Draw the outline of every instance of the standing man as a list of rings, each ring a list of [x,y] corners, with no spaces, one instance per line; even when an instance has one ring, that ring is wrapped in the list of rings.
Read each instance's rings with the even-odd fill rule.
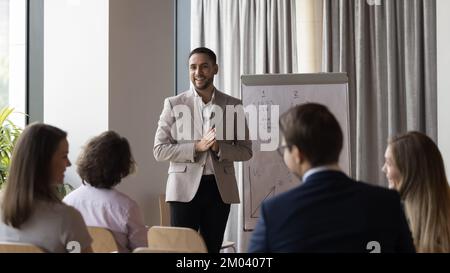
[[[167,98],[159,121],[154,144],[154,156],[157,161],[170,161],[166,193],[166,201],[170,202],[171,220],[171,226],[186,227],[198,230],[204,239],[209,253],[218,253],[221,247],[230,209],[230,203],[240,203],[233,162],[249,160],[252,156],[251,141],[248,140],[248,133],[243,140],[238,139],[239,131],[235,130],[239,122],[234,114],[230,120],[225,113],[228,107],[242,106],[241,101],[217,90],[213,85],[214,77],[218,72],[218,67],[215,53],[208,48],[197,48],[190,53],[189,62],[190,79],[193,87],[189,90],[177,96]],[[231,128],[233,138],[222,140],[224,136],[228,136]],[[246,119],[243,115],[237,116]],[[175,127],[184,131],[175,130]],[[187,139],[186,135],[192,137]]]

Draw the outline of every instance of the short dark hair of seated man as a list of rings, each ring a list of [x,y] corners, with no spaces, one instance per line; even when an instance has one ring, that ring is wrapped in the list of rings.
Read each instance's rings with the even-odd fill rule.
[[[135,171],[135,162],[132,155],[130,145],[126,138],[119,136],[116,132],[108,131],[90,140],[79,157],[77,161],[78,166],[77,171],[83,181],[83,185],[86,182],[96,188],[110,189],[119,184],[122,179]]]
[[[335,117],[329,111],[324,105],[310,103],[292,109],[283,115],[280,119],[280,128],[283,134],[289,149],[294,145],[300,149],[308,159],[312,167],[334,164],[339,161],[339,156],[343,146],[343,134],[339,124]]]

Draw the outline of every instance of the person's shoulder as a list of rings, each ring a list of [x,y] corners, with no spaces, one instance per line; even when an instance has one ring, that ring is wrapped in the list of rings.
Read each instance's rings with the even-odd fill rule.
[[[173,96],[166,98],[172,105],[175,105],[180,103],[184,103],[187,99],[191,97],[192,93],[192,91],[191,90],[187,90],[185,91],[174,96]]]
[[[124,193],[114,188],[110,190],[110,192],[111,196],[119,203],[121,207],[129,209],[133,207],[138,206],[137,202],[131,198],[131,197]]]
[[[368,184],[368,183],[360,181],[355,181],[355,185],[359,188],[360,192],[365,195],[370,197],[382,199],[386,201],[400,202],[400,196],[398,192],[397,191],[388,189],[380,186]]]
[[[60,223],[66,223],[66,225],[69,225],[75,221],[82,219],[81,213],[75,208],[63,202],[57,202],[39,201],[34,205],[39,208],[37,210],[39,215],[38,217],[42,219],[48,219],[45,221],[56,221]]]
[[[84,190],[85,190],[85,186],[82,185],[80,186],[69,193],[63,198],[63,202],[67,204],[68,203],[72,202],[75,199],[77,199],[79,195],[82,195]]]
[[[222,96],[225,101],[230,105],[238,105],[242,104],[242,101],[239,99],[216,89],[216,96]]]
[[[59,211],[65,215],[65,216],[72,217],[76,217],[80,216],[81,218],[81,213],[74,207],[68,204],[64,203],[60,203],[55,205]]]
[[[105,194],[101,189],[98,189],[89,185],[90,184],[83,184],[68,194],[63,198],[63,202],[71,206],[77,207],[81,203],[90,203],[97,202],[102,199]]]

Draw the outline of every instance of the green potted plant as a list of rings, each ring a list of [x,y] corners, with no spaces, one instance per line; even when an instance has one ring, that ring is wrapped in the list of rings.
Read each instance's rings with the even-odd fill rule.
[[[64,183],[60,185],[57,185],[57,191],[58,195],[61,200],[68,194],[74,190],[74,189],[71,185],[67,183]]]
[[[22,131],[22,128],[18,127],[11,121],[8,118],[15,109],[7,106],[0,110],[0,190],[6,181],[9,169],[10,161],[14,146],[16,142]]]
[[[5,107],[0,110],[0,191],[5,184],[8,175],[11,158],[13,150],[17,140],[21,133],[22,133],[23,129],[14,124],[8,117],[14,112],[14,108],[9,107]],[[57,190],[58,194],[61,199],[73,190],[73,187],[69,184],[65,183],[61,185],[57,185]]]

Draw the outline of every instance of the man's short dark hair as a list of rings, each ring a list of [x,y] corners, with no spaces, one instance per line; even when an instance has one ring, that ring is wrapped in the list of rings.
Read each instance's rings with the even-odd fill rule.
[[[289,148],[295,145],[302,152],[313,167],[338,163],[339,157],[343,144],[343,134],[340,126],[334,115],[329,111],[327,107],[319,104],[311,103],[307,103],[293,108],[281,116],[280,121],[280,128],[282,133]]]
[[[130,145],[126,138],[122,137],[115,132],[111,131],[108,131],[90,140],[79,157],[77,161],[78,168],[77,169],[78,173],[82,179],[83,183],[86,182],[96,188],[110,189],[121,182],[120,181],[134,171],[135,167],[135,162],[132,155]]]
[[[191,51],[189,58],[193,55],[196,54],[206,54],[213,63],[213,64],[217,64],[217,58],[215,53],[211,50],[205,47],[200,47]]]

